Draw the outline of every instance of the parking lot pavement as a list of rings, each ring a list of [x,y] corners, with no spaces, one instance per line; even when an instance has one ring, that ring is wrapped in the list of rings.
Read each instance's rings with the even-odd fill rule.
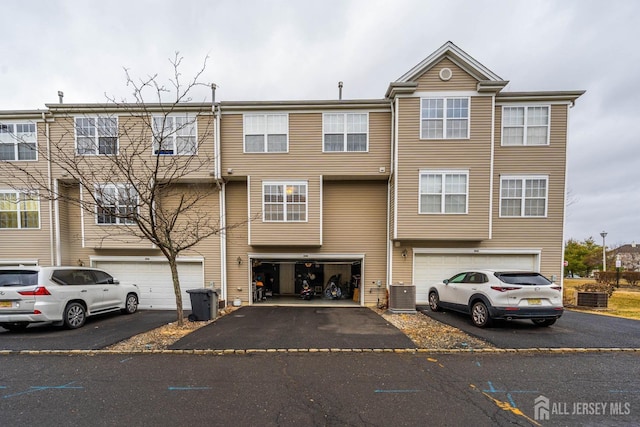
[[[454,327],[488,342],[499,348],[640,348],[640,321],[595,314],[566,310],[561,318],[552,327],[538,327],[528,320],[500,321],[487,328],[480,328],[473,326],[469,317],[459,313],[449,311],[433,312],[427,307],[418,307],[421,312],[436,320]]]
[[[0,326],[0,350],[94,350],[101,349],[136,335],[175,321],[176,317],[175,311],[160,311],[142,310],[130,315],[123,315],[118,312],[88,318],[86,323],[82,328],[71,330],[49,324],[39,325],[30,325],[26,330],[18,332],[10,332]]]

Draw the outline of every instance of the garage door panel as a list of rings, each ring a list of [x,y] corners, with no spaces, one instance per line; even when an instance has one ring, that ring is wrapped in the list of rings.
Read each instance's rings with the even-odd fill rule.
[[[140,309],[147,309],[172,310],[176,308],[174,291],[170,268],[167,262],[107,261],[98,261],[96,266],[105,270],[124,283],[136,283],[140,289]],[[182,262],[177,265],[181,288],[183,310],[191,310],[190,297],[186,289],[203,288],[203,267],[201,262]]]
[[[428,303],[428,288],[434,283],[439,282],[452,276],[457,273],[468,270],[483,269],[515,269],[535,271],[537,267],[537,256],[533,254],[416,254],[414,262],[414,283],[416,287],[416,301],[419,305]]]

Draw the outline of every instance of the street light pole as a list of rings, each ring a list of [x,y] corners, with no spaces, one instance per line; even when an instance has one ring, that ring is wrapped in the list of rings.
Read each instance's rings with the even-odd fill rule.
[[[606,252],[605,237],[606,237],[608,233],[604,231],[603,230],[600,234],[603,240],[603,271],[606,271]]]

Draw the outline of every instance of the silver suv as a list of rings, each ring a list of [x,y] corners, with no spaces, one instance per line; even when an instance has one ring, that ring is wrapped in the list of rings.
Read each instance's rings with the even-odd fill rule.
[[[122,284],[103,270],[83,267],[43,267],[39,266],[25,267],[0,267],[0,327],[10,330],[24,330],[30,323],[51,322],[73,329],[83,326],[88,316],[119,310],[129,315],[137,311],[139,296],[138,286]]]

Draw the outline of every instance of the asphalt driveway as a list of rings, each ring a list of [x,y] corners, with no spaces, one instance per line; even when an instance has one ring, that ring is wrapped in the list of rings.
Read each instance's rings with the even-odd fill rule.
[[[323,307],[245,306],[186,336],[172,345],[169,349],[265,349],[354,348],[377,349],[413,348],[415,344],[405,335],[369,308],[363,307]]]
[[[447,311],[437,312],[430,311],[428,307],[419,307],[420,311],[432,318],[441,322],[457,328],[469,334],[482,339],[500,348],[640,348],[640,321],[567,310],[554,326],[547,327],[539,327],[527,320],[494,322],[492,327],[481,329],[472,325],[469,317],[459,313]]]
[[[10,332],[0,326],[0,350],[92,350],[101,349],[136,335],[156,328],[176,320],[176,311],[156,311],[142,310],[130,315],[123,315],[119,313],[112,313],[88,318],[86,324],[82,328],[71,330],[49,324],[39,325],[30,325],[26,330],[18,332]]]

